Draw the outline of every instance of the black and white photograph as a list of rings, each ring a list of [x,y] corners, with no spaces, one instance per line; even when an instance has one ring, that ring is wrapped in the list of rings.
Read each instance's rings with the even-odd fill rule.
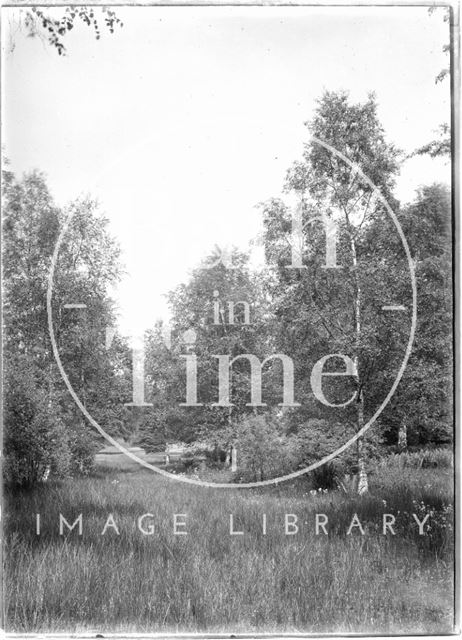
[[[2,627],[9,638],[33,636],[189,638],[452,635],[459,632],[457,518],[458,481],[456,324],[459,246],[459,4],[248,3],[40,4],[17,2],[1,4],[2,153]]]

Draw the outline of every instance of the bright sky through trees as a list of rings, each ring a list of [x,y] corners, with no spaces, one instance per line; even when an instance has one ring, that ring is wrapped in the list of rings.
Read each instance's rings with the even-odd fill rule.
[[[127,275],[117,293],[123,332],[139,331],[167,312],[164,294],[178,284],[214,245],[234,244],[244,249],[261,228],[261,214],[254,205],[280,192],[287,168],[300,156],[308,134],[302,124],[311,117],[316,98],[325,90],[348,89],[353,100],[364,100],[370,91],[376,92],[380,116],[389,140],[408,153],[429,141],[440,123],[449,121],[449,82],[435,85],[435,76],[448,63],[441,49],[448,40],[448,26],[438,11],[430,15],[425,7],[302,8],[134,7],[117,10],[125,26],[97,41],[86,27],[77,27],[66,37],[67,57],[59,57],[54,49],[16,32],[13,51],[4,55],[4,150],[17,174],[36,167],[46,172],[55,199],[62,205],[86,191],[96,195],[122,245]],[[419,156],[405,163],[396,193],[403,201],[410,201],[418,185],[449,180],[449,164]],[[3,9],[4,48],[9,49],[12,10]]]

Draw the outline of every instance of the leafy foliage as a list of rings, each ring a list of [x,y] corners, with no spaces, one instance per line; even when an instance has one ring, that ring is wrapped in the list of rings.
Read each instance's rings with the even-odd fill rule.
[[[395,443],[399,422],[407,424],[409,445],[446,444],[452,441],[452,365],[453,361],[452,342],[452,257],[451,253],[450,192],[446,186],[436,184],[420,189],[414,203],[406,207],[400,214],[400,222],[414,258],[417,286],[417,325],[413,350],[401,384],[383,414],[384,434],[389,444]],[[388,385],[387,376],[383,376],[381,382]],[[394,242],[390,234],[389,242],[392,248]],[[386,230],[382,228],[379,233],[386,234]]]
[[[411,154],[411,158],[414,155],[428,155],[433,158],[444,156],[450,156],[451,152],[451,147],[450,128],[448,124],[444,123],[439,126],[438,131],[438,138],[420,147]]]
[[[119,348],[106,351],[104,345],[104,328],[115,321],[113,304],[107,293],[109,288],[120,276],[119,249],[107,232],[107,221],[96,213],[96,204],[88,199],[76,200],[65,213],[54,205],[42,174],[33,172],[18,180],[7,170],[4,175],[3,230],[4,270],[4,352],[6,376],[6,402],[10,408],[6,416],[5,425],[10,444],[7,450],[6,474],[10,483],[31,484],[41,478],[44,466],[51,466],[51,472],[88,472],[96,445],[89,426],[83,424],[80,412],[71,402],[54,361],[48,329],[46,298],[51,258],[60,228],[71,215],[58,260],[54,279],[53,316],[57,346],[69,378],[79,396],[110,433],[114,433],[115,419],[124,420],[124,409],[120,401],[126,392],[127,384],[121,375],[127,356],[123,342],[115,340]],[[65,302],[88,302],[84,312],[66,309]],[[23,386],[14,383],[23,368],[25,372]],[[36,429],[39,440],[27,436],[28,431]],[[29,407],[27,415],[21,413],[21,403]],[[42,452],[47,446],[51,449],[48,457]],[[61,449],[62,455],[55,454],[55,446]]]
[[[73,29],[78,21],[93,29],[95,37],[98,41],[101,36],[101,23],[112,35],[117,27],[122,27],[123,23],[118,17],[114,10],[105,6],[100,7],[90,6],[67,6],[58,17],[56,9],[50,8],[46,10],[37,6],[29,8],[20,8],[19,13],[19,22],[24,28],[28,37],[37,37],[46,42],[61,55],[66,55],[66,49],[63,39]],[[14,50],[14,41],[10,47]]]
[[[58,475],[64,475],[69,471],[71,454],[66,428],[60,416],[56,400],[47,393],[44,376],[40,369],[23,355],[9,360],[5,368],[4,447],[4,476],[7,484],[28,488],[43,479],[50,468]]]
[[[249,273],[247,255],[237,251],[231,251],[230,257],[235,268],[230,271],[221,264],[210,266],[213,257],[193,271],[189,282],[182,284],[169,294],[172,319],[169,330],[171,334],[171,348],[166,347],[164,334],[166,329],[161,323],[148,332],[146,343],[146,362],[147,386],[151,393],[155,407],[148,411],[142,427],[144,440],[149,440],[153,431],[159,433],[155,438],[165,441],[183,441],[188,443],[196,439],[207,440],[217,446],[226,447],[234,436],[230,424],[252,410],[245,404],[249,402],[250,388],[248,377],[249,364],[244,360],[239,360],[233,365],[231,407],[213,407],[218,399],[218,363],[216,355],[229,354],[232,358],[244,353],[261,355],[264,348],[261,316],[262,310],[260,289],[257,282]],[[198,400],[203,406],[182,408],[179,404],[185,402],[185,365],[181,355],[187,353],[187,346],[184,341],[185,331],[195,330],[195,340],[193,349],[199,363],[198,370],[197,390]],[[237,304],[235,324],[229,324],[228,306],[229,302],[249,301],[251,307],[251,324],[247,325],[243,323],[244,318],[239,315],[241,309]],[[219,323],[215,322],[214,302],[219,302]]]
[[[254,415],[243,418],[236,430],[236,441],[238,461],[238,470],[235,475],[235,481],[250,482],[262,481],[280,476],[293,470],[291,442],[281,433],[277,422],[270,417],[261,415]]]
[[[45,299],[52,254],[61,225],[69,221],[58,258],[54,280],[53,319],[58,349],[72,385],[83,402],[109,434],[142,444],[149,451],[162,451],[167,443],[179,441],[202,446],[207,457],[220,467],[233,445],[238,451],[237,481],[264,480],[303,468],[333,452],[363,426],[385,398],[397,374],[409,338],[411,289],[407,259],[395,227],[376,193],[354,169],[357,165],[375,182],[397,214],[414,261],[418,293],[418,321],[414,348],[401,384],[380,418],[380,430],[371,431],[330,468],[321,484],[326,485],[334,467],[337,473],[367,471],[383,444],[395,445],[399,428],[405,425],[410,446],[448,444],[452,437],[451,379],[452,371],[452,326],[450,193],[442,184],[421,188],[414,203],[403,208],[392,196],[401,154],[386,140],[373,95],[362,104],[351,103],[346,92],[325,92],[307,129],[346,156],[354,163],[352,167],[313,140],[305,146],[303,156],[287,173],[286,190],[300,200],[303,217],[303,268],[290,269],[291,210],[280,198],[262,203],[267,272],[252,274],[247,254],[234,250],[229,254],[235,269],[227,269],[211,256],[169,295],[171,311],[171,344],[165,344],[166,327],[159,321],[146,335],[146,389],[151,408],[123,407],[130,397],[131,360],[127,342],[116,332],[110,349],[105,346],[105,329],[116,324],[115,308],[108,292],[121,275],[120,252],[91,198],[76,199],[65,212],[54,205],[43,176],[35,171],[18,180],[8,171],[4,172],[4,206],[5,354],[7,376],[26,365],[25,387],[7,385],[8,419],[25,438],[32,424],[43,442],[60,443],[60,457],[51,445],[49,459],[38,454],[37,471],[20,471],[24,454],[9,425],[9,479],[24,485],[38,480],[49,464],[58,473],[88,473],[97,442],[68,397],[54,363],[48,331]],[[271,360],[263,370],[263,411],[250,406],[249,361],[239,357],[232,366],[230,406],[218,407],[218,355],[253,354],[261,360],[275,353],[287,354],[295,364],[295,397],[301,406],[281,409],[282,379],[279,364]],[[333,406],[353,397],[348,407],[323,406],[312,392],[311,375],[314,363],[329,353],[349,355],[357,366],[355,376],[324,380],[324,392]],[[185,407],[185,354],[189,350],[198,356],[198,407]],[[337,223],[337,269],[326,269],[326,242],[323,224],[307,224],[313,216],[324,216]],[[250,325],[238,311],[234,324],[229,324],[228,302],[250,302]],[[17,391],[29,408],[26,419],[11,408]],[[400,317],[383,314],[382,306],[387,303],[407,308]],[[51,420],[46,421],[38,407],[43,398],[49,398]],[[86,301],[85,312],[65,310],[66,302]],[[192,328],[195,332],[194,344],[184,342]],[[59,425],[65,425],[64,441]]]
[[[417,155],[428,155],[433,158],[440,157],[449,157],[451,153],[451,145],[450,128],[447,123],[442,123],[438,129],[438,138],[416,149],[411,155],[411,157]],[[448,7],[439,7],[433,6],[428,9],[429,14],[433,14],[436,9],[442,9],[444,13],[443,18],[446,23],[450,22],[452,8]],[[450,68],[445,66],[437,75],[435,79],[436,84],[440,83],[450,75]],[[450,54],[450,45],[446,43],[443,47],[444,53]]]

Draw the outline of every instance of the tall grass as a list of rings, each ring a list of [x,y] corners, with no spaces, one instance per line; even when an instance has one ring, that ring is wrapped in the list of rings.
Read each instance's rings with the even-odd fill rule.
[[[418,451],[394,453],[382,459],[381,464],[382,468],[395,468],[402,469],[407,467],[416,468],[452,468],[453,464],[453,458],[452,451],[448,448],[437,448],[433,449],[423,449]]]
[[[347,632],[447,632],[452,630],[452,563],[451,472],[443,469],[407,469],[403,477],[380,468],[373,478],[368,498],[348,497],[338,492],[312,494],[300,483],[262,490],[226,491],[186,486],[142,471],[103,473],[96,477],[50,484],[29,493],[9,497],[6,511],[5,582],[7,631],[28,631],[188,631]],[[70,522],[83,513],[83,536],[75,530],[60,537],[58,527],[59,512]],[[409,515],[419,509],[432,512],[432,526],[423,537]],[[136,529],[136,518],[147,512],[154,514],[154,535],[144,536]],[[173,513],[187,513],[187,536],[173,536]],[[396,535],[381,535],[382,512],[396,514]],[[297,514],[300,532],[292,537],[284,535],[284,513]],[[315,534],[315,512],[328,515],[329,536]],[[368,532],[363,537],[356,528],[350,536],[346,532],[355,511]],[[110,512],[113,516],[121,535],[111,529],[100,535]],[[229,514],[234,514],[235,528],[244,531],[244,535],[229,536]],[[41,513],[41,536],[35,534],[35,513]],[[262,513],[267,515],[267,534],[262,533]]]

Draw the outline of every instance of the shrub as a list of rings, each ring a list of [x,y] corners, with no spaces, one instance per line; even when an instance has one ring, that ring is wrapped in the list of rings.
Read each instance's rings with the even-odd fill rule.
[[[293,450],[291,446],[291,440],[279,432],[278,422],[269,417],[255,415],[244,418],[238,427],[236,442],[238,470],[235,475],[235,480],[239,482],[253,482],[265,480],[283,475],[293,469],[292,462]]]
[[[185,454],[181,456],[181,461],[183,465],[185,471],[190,471],[197,467],[198,463],[193,453],[185,453]]]
[[[319,419],[311,419],[299,426],[296,436],[297,444],[298,466],[301,468],[306,467],[320,460],[334,451],[347,441],[353,435],[346,425],[332,424],[325,420]],[[349,469],[355,464],[355,458],[354,451],[351,447],[342,456],[342,462],[345,467]],[[330,473],[321,471],[318,473]]]
[[[331,490],[337,488],[337,480],[340,476],[338,465],[332,462],[328,462],[323,465],[312,470],[311,473],[311,478],[315,488],[327,489]]]
[[[43,373],[23,356],[8,362],[5,368],[4,445],[5,458],[3,468],[5,482],[9,485],[28,488],[43,479],[50,469],[57,475],[64,475],[69,472],[71,457],[68,435],[57,408],[44,384]]]
[[[91,429],[84,423],[78,419],[72,421],[71,425],[67,430],[70,453],[69,474],[74,475],[82,475],[86,476],[93,472],[95,467],[95,454],[98,448],[98,444],[95,436]]]
[[[222,447],[216,446],[212,449],[205,449],[203,452],[206,458],[207,462],[207,466],[212,467],[210,468],[217,467],[221,467],[226,460],[226,452]]]

